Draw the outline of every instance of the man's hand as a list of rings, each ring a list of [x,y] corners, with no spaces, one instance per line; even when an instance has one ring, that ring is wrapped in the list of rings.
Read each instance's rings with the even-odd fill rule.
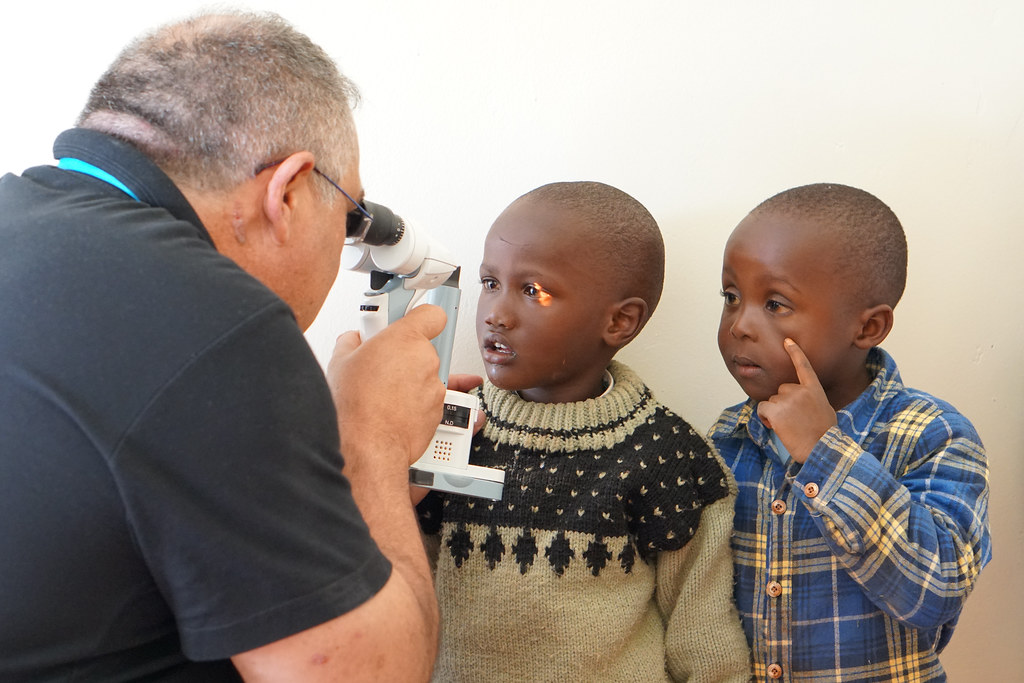
[[[346,471],[352,457],[401,453],[404,458],[394,458],[394,467],[403,471],[425,451],[442,415],[444,387],[438,376],[440,361],[430,340],[443,330],[446,316],[439,307],[422,304],[365,342],[361,342],[358,333],[348,332],[339,337],[327,371],[328,381],[337,410],[343,453],[346,459]]]
[[[782,384],[774,396],[758,404],[757,413],[766,426],[775,431],[792,458],[799,463],[805,462],[814,446],[829,428],[837,424],[836,414],[829,402],[822,386],[808,359],[794,340],[786,338],[784,345],[796,369],[798,384]]]

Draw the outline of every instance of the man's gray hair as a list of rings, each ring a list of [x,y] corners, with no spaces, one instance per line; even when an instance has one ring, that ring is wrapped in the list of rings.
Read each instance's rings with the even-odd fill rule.
[[[276,14],[238,13],[206,13],[156,29],[127,46],[95,85],[77,125],[113,135],[134,144],[176,181],[202,191],[225,191],[252,177],[257,169],[301,150],[313,152],[318,168],[340,180],[359,155],[351,108],[358,102],[358,91],[321,48]],[[320,184],[324,198],[335,196],[325,182]]]

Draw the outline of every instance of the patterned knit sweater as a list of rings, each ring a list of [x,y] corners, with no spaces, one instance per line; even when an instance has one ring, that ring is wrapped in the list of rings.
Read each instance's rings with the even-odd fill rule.
[[[488,422],[475,439],[471,463],[506,470],[503,499],[496,501],[432,492],[420,506],[421,523],[436,560],[436,586],[442,613],[441,649],[435,673],[435,681],[559,681],[749,681],[749,652],[732,599],[732,558],[729,545],[736,488],[715,450],[682,419],[658,403],[636,374],[618,361],[609,366],[615,384],[602,397],[569,404],[534,404],[486,383],[480,392]]]

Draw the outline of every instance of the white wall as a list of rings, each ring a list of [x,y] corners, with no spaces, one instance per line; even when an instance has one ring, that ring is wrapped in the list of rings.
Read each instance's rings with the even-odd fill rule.
[[[523,191],[553,180],[594,179],[617,185],[645,203],[659,221],[667,239],[669,269],[666,295],[651,325],[621,356],[642,372],[661,399],[705,429],[723,406],[743,398],[722,365],[715,343],[721,250],[732,227],[759,201],[781,189],[810,182],[833,181],[864,187],[889,203],[904,222],[910,246],[910,283],[888,343],[908,383],[947,398],[973,419],[989,449],[993,487],[991,510],[996,559],[986,570],[943,659],[954,681],[1018,680],[1024,665],[1024,595],[1018,579],[1024,572],[1024,439],[1018,414],[1024,393],[1024,315],[1015,298],[1024,292],[1021,227],[1024,220],[1024,5],[1011,0],[958,2],[617,2],[586,0],[496,2],[387,0],[341,3],[296,1],[252,3],[250,7],[277,9],[328,49],[365,94],[358,112],[367,196],[413,218],[453,249],[465,265],[465,302],[455,356],[455,370],[480,372],[472,324],[483,234],[500,210]],[[203,5],[181,0],[173,11],[161,4],[119,1],[55,11],[51,3],[10,3],[0,28],[1,170],[49,162],[52,137],[71,124],[91,85],[124,42],[137,33]],[[363,276],[345,272],[308,338],[324,359],[337,333],[354,326]]]

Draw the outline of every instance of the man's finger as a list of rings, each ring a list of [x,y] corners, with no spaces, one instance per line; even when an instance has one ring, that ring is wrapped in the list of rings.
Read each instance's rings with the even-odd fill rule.
[[[389,327],[397,327],[401,329],[411,329],[421,334],[429,339],[433,339],[443,331],[446,323],[447,317],[443,309],[435,305],[429,304],[423,304],[415,307],[401,318],[392,323]]]
[[[361,337],[359,333],[355,331],[347,331],[337,337],[333,357],[344,357],[360,346],[361,342]]]
[[[482,384],[483,379],[480,375],[462,374],[450,374],[447,385],[449,389],[462,392],[468,392]]]
[[[798,380],[801,385],[808,386],[816,386],[821,387],[820,382],[812,366],[803,351],[794,340],[787,338],[784,342],[784,346],[790,357],[796,370]]]

